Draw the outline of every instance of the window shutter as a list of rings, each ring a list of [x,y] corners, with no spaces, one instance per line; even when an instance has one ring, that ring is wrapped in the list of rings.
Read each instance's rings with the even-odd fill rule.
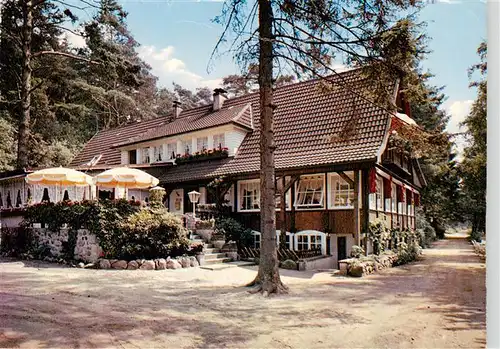
[[[384,184],[384,198],[386,199],[390,199],[392,196],[392,189],[391,180],[389,179],[383,178]]]
[[[398,202],[405,202],[405,190],[404,186],[399,186],[399,185],[397,186],[398,190]]]
[[[376,193],[377,191],[377,177],[375,168],[372,168],[369,173],[369,185],[370,193]]]

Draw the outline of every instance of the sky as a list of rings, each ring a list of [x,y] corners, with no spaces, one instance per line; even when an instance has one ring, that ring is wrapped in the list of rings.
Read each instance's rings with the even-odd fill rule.
[[[173,81],[189,89],[206,86],[214,88],[220,84],[222,76],[240,72],[230,54],[222,54],[210,60],[211,54],[223,29],[221,25],[214,23],[213,19],[221,13],[223,2],[219,0],[119,0],[128,14],[128,23],[129,29],[141,45],[138,50],[142,58],[152,66],[154,74],[158,76],[160,85],[171,87]],[[486,3],[481,0],[433,0],[420,13],[419,20],[427,23],[427,33],[430,38],[429,47],[431,52],[423,63],[424,68],[436,75],[431,82],[437,86],[444,86],[444,92],[448,98],[443,106],[451,116],[447,131],[454,133],[460,132],[459,124],[468,113],[476,95],[476,90],[468,87],[469,83],[467,69],[478,61],[476,50],[482,40],[486,40]],[[463,147],[463,140],[457,142]]]

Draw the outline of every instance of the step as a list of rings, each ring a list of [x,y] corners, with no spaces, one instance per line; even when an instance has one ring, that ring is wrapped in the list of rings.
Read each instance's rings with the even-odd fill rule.
[[[198,243],[202,244],[205,242],[201,239],[191,239],[190,241],[194,243]]]
[[[205,260],[209,260],[220,259],[226,258],[226,254],[224,253],[205,253]]]
[[[205,248],[208,249],[213,249],[214,248],[213,244],[205,244]]]
[[[203,251],[206,254],[220,253],[220,250],[215,248],[204,248]]]
[[[217,259],[205,260],[205,264],[208,265],[219,264],[226,263],[231,261],[231,258],[221,258]]]

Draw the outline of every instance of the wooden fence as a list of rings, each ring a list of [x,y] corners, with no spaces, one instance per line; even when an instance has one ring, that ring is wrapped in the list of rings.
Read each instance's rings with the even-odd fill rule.
[[[278,254],[278,258],[281,262],[289,259],[295,261],[302,259],[304,259],[322,255],[321,249],[302,250],[295,251],[288,249],[283,248],[279,248],[277,252]],[[260,248],[255,248],[243,247],[238,251],[240,258],[244,259],[251,258],[260,258]]]

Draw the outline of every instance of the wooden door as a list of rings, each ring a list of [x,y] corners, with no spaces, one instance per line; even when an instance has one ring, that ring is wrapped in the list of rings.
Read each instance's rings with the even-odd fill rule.
[[[346,237],[337,237],[337,256],[338,256],[337,260],[339,261],[347,258],[347,252]]]

